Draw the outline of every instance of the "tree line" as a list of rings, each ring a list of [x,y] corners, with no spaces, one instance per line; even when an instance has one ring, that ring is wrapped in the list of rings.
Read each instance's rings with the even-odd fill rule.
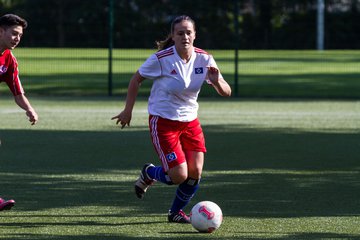
[[[113,18],[113,48],[155,48],[155,41],[166,37],[170,30],[170,22],[175,16],[185,14],[190,16],[195,20],[197,33],[196,45],[206,49],[231,49],[237,46],[241,49],[316,49],[316,26],[317,0],[298,1],[294,0],[154,0],[20,0],[0,0],[0,14],[14,13],[23,17],[29,22],[29,26],[22,41],[22,46],[29,47],[75,47],[106,48],[109,44],[109,18],[111,11]],[[360,25],[360,0],[325,0],[325,49],[360,49],[359,33]]]

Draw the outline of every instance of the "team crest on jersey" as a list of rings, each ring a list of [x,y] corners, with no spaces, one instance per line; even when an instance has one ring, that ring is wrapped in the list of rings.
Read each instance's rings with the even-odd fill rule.
[[[176,153],[174,152],[167,154],[166,157],[167,161],[170,162],[171,162],[177,159]]]
[[[0,74],[2,74],[6,73],[7,69],[7,67],[3,65],[1,66],[0,67]]]
[[[172,75],[177,75],[177,73],[175,69],[174,69],[169,73]]]
[[[197,68],[195,68],[195,74],[203,74],[203,68],[201,67]]]

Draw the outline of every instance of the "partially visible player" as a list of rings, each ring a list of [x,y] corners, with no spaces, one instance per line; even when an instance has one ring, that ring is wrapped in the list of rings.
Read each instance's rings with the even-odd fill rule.
[[[195,23],[189,16],[179,16],[172,21],[170,34],[164,41],[158,42],[159,51],[148,58],[134,75],[130,81],[124,110],[112,118],[123,127],[130,124],[133,109],[138,91],[142,81],[149,79],[153,81],[152,87],[148,103],[149,125],[152,142],[161,162],[160,167],[152,164],[145,164],[138,179],[135,184],[135,192],[138,198],[142,198],[150,185],[157,181],[170,185],[178,185],[173,202],[168,214],[168,221],[178,223],[190,223],[189,217],[184,213],[183,209],[190,201],[198,189],[204,162],[204,153],[206,152],[204,135],[199,121],[197,117],[198,109],[197,97],[202,86],[205,81],[212,85],[219,94],[226,97],[231,95],[231,88],[221,74],[212,56],[203,50],[192,46],[196,36]]]
[[[5,82],[8,86],[14,97],[16,104],[25,111],[27,117],[32,125],[36,124],[38,120],[38,116],[36,112],[25,95],[19,77],[18,63],[15,57],[11,52],[19,43],[23,34],[23,30],[27,27],[27,21],[18,16],[13,14],[7,14],[0,17],[0,83]],[[0,197],[0,210],[7,210],[14,206],[15,202],[14,200],[5,200]]]
[[[28,118],[32,125],[36,124],[38,120],[38,116],[27,98],[24,94],[24,91],[20,81],[19,76],[18,64],[16,59],[11,50],[15,48],[19,43],[23,34],[23,29],[27,28],[27,22],[23,19],[16,15],[12,14],[7,14],[0,17],[0,82],[5,82],[8,86],[12,93],[14,97],[16,104],[25,111]]]

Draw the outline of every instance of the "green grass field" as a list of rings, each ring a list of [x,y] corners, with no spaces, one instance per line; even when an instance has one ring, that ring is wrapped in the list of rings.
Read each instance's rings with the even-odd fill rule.
[[[318,98],[322,99],[337,98],[360,99],[360,51],[351,50],[343,51],[262,51],[250,50],[239,52],[239,84],[238,88],[239,96],[257,98],[268,97],[277,98],[281,97],[292,98]],[[84,96],[106,96],[108,92],[108,49],[60,49],[18,48],[13,51],[18,59],[22,81],[27,91],[33,95]],[[130,77],[154,50],[132,49],[115,49],[113,53],[113,94],[118,96],[125,94]],[[226,80],[234,86],[234,50],[209,50],[217,62]],[[204,88],[201,93],[202,96],[215,96],[216,94],[208,88]],[[145,82],[140,94],[144,96],[149,92],[150,83]],[[7,89],[0,87],[0,93],[4,93]]]
[[[0,100],[0,136],[2,143],[0,150],[0,196],[16,199],[17,205],[10,211],[0,212],[0,239],[17,240],[43,240],[51,239],[68,240],[157,239],[314,239],[360,239],[360,165],[359,160],[360,138],[360,102],[355,100],[350,101],[276,100],[220,100],[201,98],[199,115],[206,135],[208,150],[201,187],[186,211],[195,203],[202,200],[210,200],[219,204],[224,214],[224,222],[220,229],[212,234],[199,234],[189,225],[167,224],[166,215],[176,188],[159,184],[153,186],[142,201],[137,200],[133,192],[133,184],[143,164],[150,161],[158,163],[150,141],[147,126],[146,100],[139,100],[134,110],[132,127],[121,130],[109,119],[121,110],[124,100],[115,98],[53,97],[35,97],[32,102],[41,117],[37,126],[30,126],[22,113],[11,99],[3,96]]]
[[[209,200],[218,203],[224,212],[224,223],[214,234],[199,234],[189,225],[167,224],[166,215],[176,188],[157,184],[149,190],[144,201],[137,200],[133,192],[133,185],[144,162],[159,163],[150,142],[147,124],[146,98],[151,84],[145,83],[141,89],[140,98],[135,107],[131,127],[121,130],[110,119],[122,109],[124,97],[130,77],[153,50],[114,50],[114,97],[107,97],[107,49],[33,49],[19,48],[14,51],[19,61],[22,83],[33,105],[39,113],[40,121],[36,126],[30,126],[23,113],[14,103],[5,84],[0,84],[0,197],[16,199],[17,205],[10,211],[0,212],[0,239],[15,240],[80,240],[157,239],[231,239],[360,239],[360,150],[360,51],[240,51],[239,68],[239,99],[208,98],[216,95],[212,89],[206,85],[201,92],[199,116],[206,136],[208,150],[201,187],[186,212],[198,201]],[[234,84],[234,52],[214,50],[213,54],[223,74],[230,84]]]

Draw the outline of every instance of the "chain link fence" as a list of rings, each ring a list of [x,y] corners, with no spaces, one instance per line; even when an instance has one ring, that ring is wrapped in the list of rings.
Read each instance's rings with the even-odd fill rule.
[[[143,0],[65,0],[61,1],[49,0],[15,1],[1,0],[0,14],[12,12],[24,17],[29,23],[20,46],[13,51],[19,61],[20,74],[24,87],[28,94],[38,95],[91,96],[126,95],[127,84],[132,75],[147,57],[155,51],[155,41],[162,39],[168,34],[172,18],[177,15],[186,13],[195,19],[197,33],[196,46],[204,49],[213,54],[227,81],[235,88],[234,96],[257,97],[315,97],[319,96],[332,97],[359,97],[354,93],[321,94],[329,85],[316,84],[313,94],[298,94],[289,87],[296,80],[304,86],[313,87],[309,82],[325,81],[323,75],[333,63],[340,61],[339,54],[330,55],[320,54],[313,59],[314,52],[292,52],[296,50],[315,50],[317,45],[317,0],[303,2],[293,1],[228,0],[190,1],[158,0],[150,2]],[[360,29],[359,12],[360,5],[358,0],[329,0],[325,6],[325,26],[324,30],[325,52],[329,49],[358,49],[360,45],[356,29]],[[350,88],[358,87],[357,82],[352,80],[359,76],[356,63],[359,55],[349,55],[357,51],[345,52],[342,62],[334,67],[348,69],[337,79],[351,78]],[[318,65],[321,80],[316,80],[316,75],[308,74],[304,81],[299,81],[297,67],[304,63],[304,70],[315,61]],[[273,73],[274,69],[279,71],[268,81],[269,92],[261,90],[267,84],[260,78],[267,79]],[[145,83],[140,94],[146,97],[151,84]],[[201,94],[212,97],[217,95],[205,87]],[[8,91],[5,86],[0,85],[0,93],[5,95]],[[294,68],[293,75],[283,78],[290,68]],[[281,90],[276,90],[270,83],[274,81]],[[278,50],[290,50],[283,54]],[[297,84],[297,89],[304,88]]]

